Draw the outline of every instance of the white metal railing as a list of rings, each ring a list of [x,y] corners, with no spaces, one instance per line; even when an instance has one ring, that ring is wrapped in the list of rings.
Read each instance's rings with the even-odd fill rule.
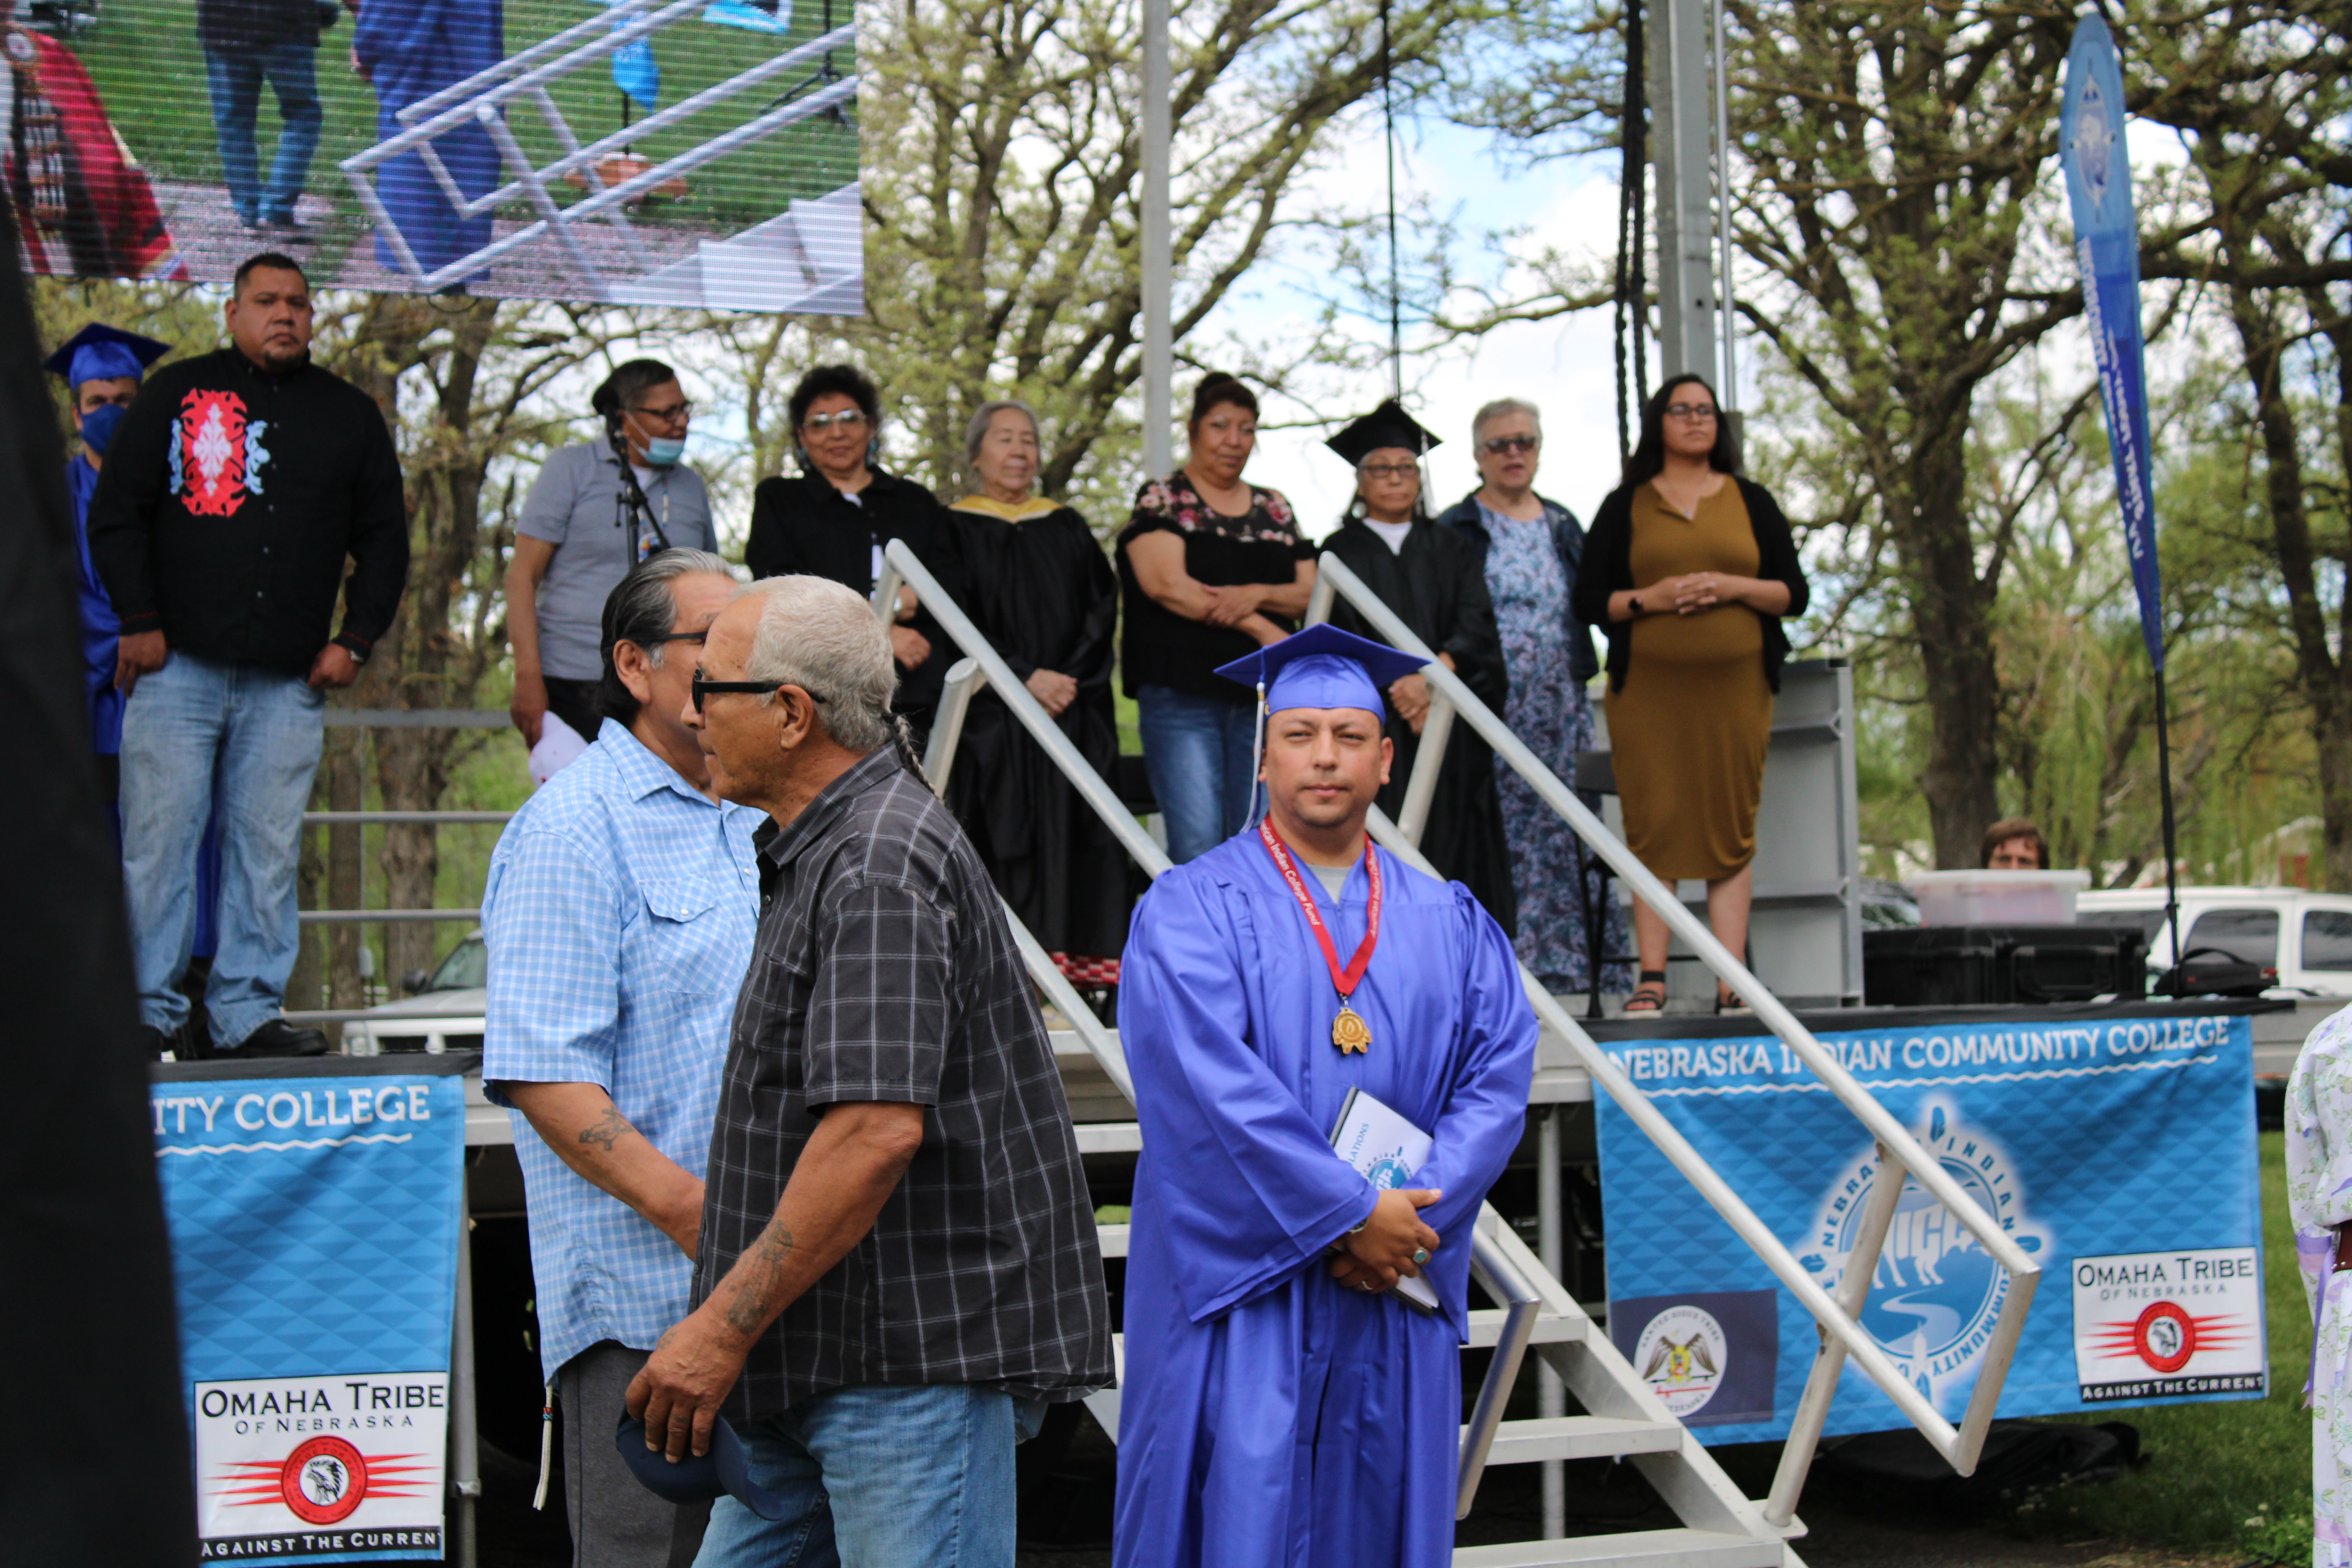
[[[1764,1512],[1776,1527],[1790,1521],[1845,1358],[1850,1356],[1961,1476],[1973,1471],[2039,1279],[2038,1268],[1911,1135],[1606,826],[1340,560],[1327,552],[1321,558],[1307,619],[1326,620],[1336,598],[1343,598],[1380,636],[1402,651],[1424,658],[1433,717],[1441,700],[1473,729],[1700,959],[1868,1130],[1876,1142],[1881,1173],[1898,1167],[1945,1207],[2002,1268],[2007,1287],[1963,1418],[1956,1426],[1900,1373],[1857,1320],[1906,1183],[1876,1181],[1836,1299],[1824,1290],[1617,1064],[1523,966],[1523,982],[1538,1016],[1567,1040],[1597,1086],[1605,1090],[1822,1327],[1824,1336]],[[1373,812],[1371,828],[1384,847],[1423,867],[1413,838]],[[1438,766],[1426,727],[1407,796]]]
[[[405,129],[339,163],[359,204],[403,270],[428,291],[467,279],[508,253],[551,234],[587,292],[601,300],[608,292],[603,273],[572,231],[592,218],[612,226],[640,271],[656,265],[627,221],[625,205],[667,181],[751,145],[801,120],[855,103],[859,79],[833,72],[831,54],[856,47],[855,23],[844,24],[583,146],[565,121],[550,89],[552,83],[700,13],[709,0],[615,0],[610,8],[411,106],[398,115]],[[529,201],[538,218],[428,273],[376,193],[370,175],[380,165],[410,151],[417,153],[459,218],[479,216],[518,197]],[[806,94],[793,93],[742,123],[607,186],[594,173],[604,157],[805,66],[813,70]],[[460,188],[433,145],[437,138],[476,124],[492,139],[511,178],[478,197]],[[534,106],[562,150],[545,165],[535,165],[506,121],[506,110],[520,100]],[[576,173],[601,188],[567,207],[559,203],[553,187]]]
[[[993,647],[903,542],[893,540],[885,552],[885,570],[875,586],[872,601],[877,619],[889,624],[902,584],[913,586],[929,613],[966,654],[950,671],[923,763],[933,789],[943,794],[970,702],[988,684],[1154,879],[1172,864]],[[1485,1233],[1486,1226],[1504,1224],[1489,1205],[1473,1223],[1471,1272],[1485,1290],[1506,1308],[1505,1321],[1463,1438],[1457,1469],[1457,1518],[1467,1516],[1532,1335],[1541,1302],[1540,1290]],[[1106,1075],[1131,1106],[1136,1102],[1133,1082],[1120,1047],[1008,903],[1005,913],[1028,973],[1066,1020]]]

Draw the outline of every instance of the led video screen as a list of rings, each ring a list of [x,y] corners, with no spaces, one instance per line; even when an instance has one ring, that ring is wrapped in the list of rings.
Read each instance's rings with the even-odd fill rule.
[[[317,285],[404,291],[850,315],[863,311],[854,0],[0,0],[0,106],[10,132],[0,143],[0,184],[14,205],[28,269],[48,275],[227,281],[242,258],[266,248],[295,255]]]

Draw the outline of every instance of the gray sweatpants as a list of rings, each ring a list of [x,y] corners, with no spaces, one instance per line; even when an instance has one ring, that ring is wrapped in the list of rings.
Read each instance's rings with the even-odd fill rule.
[[[621,1418],[627,1387],[650,1354],[606,1340],[571,1359],[558,1372],[558,1393],[563,1416],[564,1488],[576,1568],[689,1568],[699,1549],[710,1505],[672,1505],[639,1483],[614,1449],[614,1433]]]

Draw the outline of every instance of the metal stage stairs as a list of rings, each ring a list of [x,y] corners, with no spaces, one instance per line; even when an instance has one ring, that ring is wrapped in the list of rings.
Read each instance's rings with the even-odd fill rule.
[[[1324,620],[1339,595],[1395,647],[1423,656],[1432,704],[1397,824],[1374,810],[1370,826],[1384,848],[1427,872],[1417,846],[1452,725],[1467,721],[1725,984],[1754,1008],[1757,1023],[1807,1065],[1912,1181],[1875,1183],[1837,1295],[1827,1293],[1560,1004],[1523,971],[1528,994],[1542,1026],[1531,1106],[1538,1110],[1605,1092],[1654,1142],[1821,1326],[1821,1347],[1769,1498],[1750,1500],[1644,1382],[1539,1258],[1490,1205],[1483,1208],[1473,1241],[1472,1279],[1492,1304],[1473,1310],[1467,1347],[1494,1351],[1462,1439],[1456,1511],[1465,1517],[1488,1464],[1546,1465],[1544,1539],[1456,1549],[1455,1568],[1537,1568],[1571,1564],[1643,1564],[1649,1568],[1802,1568],[1790,1542],[1805,1533],[1794,1509],[1842,1372],[1850,1357],[1961,1475],[1973,1470],[2038,1277],[2035,1266],[1911,1136],[1508,730],[1334,556],[1322,556],[1307,620]],[[1857,1321],[1900,1195],[1913,1184],[1938,1200],[2008,1276],[2009,1288],[1964,1416],[1956,1426],[1905,1381]],[[971,700],[992,688],[1146,871],[1156,879],[1171,862],[903,542],[891,542],[874,596],[877,616],[888,620],[902,584],[910,586],[966,656],[950,669],[924,763],[934,788],[944,790]],[[1133,1153],[1141,1148],[1130,1080],[1115,1031],[1101,1025],[1050,957],[1008,907],[1007,915],[1029,972],[1057,1019],[1052,1032],[1084,1154]],[[1559,1462],[1604,1458],[1631,1462],[1678,1518],[1678,1529],[1564,1537]],[[1554,1233],[1559,1206],[1557,1120],[1539,1119],[1538,1194]],[[1530,1349],[1538,1360],[1539,1415],[1505,1420],[1505,1405]],[[1118,1394],[1113,1387],[1088,1399],[1089,1410],[1116,1441]],[[1099,1226],[1105,1257],[1126,1256],[1128,1226]]]

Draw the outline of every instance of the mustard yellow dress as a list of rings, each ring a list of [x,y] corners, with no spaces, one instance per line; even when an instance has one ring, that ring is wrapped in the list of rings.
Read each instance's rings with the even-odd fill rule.
[[[1721,879],[1750,863],[1774,700],[1763,664],[1763,624],[1755,610],[1729,603],[1694,615],[1648,614],[1633,621],[1631,649],[1622,687],[1605,698],[1609,733],[1627,845],[1662,879]],[[1761,563],[1754,531],[1738,483],[1728,479],[1687,518],[1666,506],[1654,484],[1643,484],[1632,500],[1629,563],[1636,594],[1671,577],[1705,570],[1753,578]]]

